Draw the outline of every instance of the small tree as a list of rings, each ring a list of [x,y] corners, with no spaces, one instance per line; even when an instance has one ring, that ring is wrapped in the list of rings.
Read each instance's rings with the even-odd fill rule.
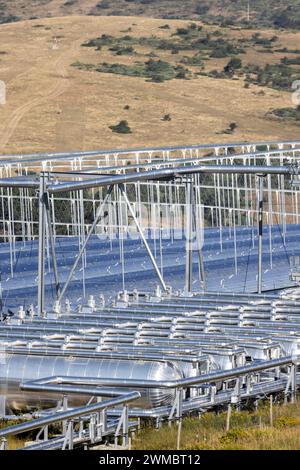
[[[224,68],[224,72],[227,73],[234,73],[235,70],[240,69],[242,65],[242,61],[238,58],[234,57],[235,58],[232,58]]]
[[[129,123],[125,120],[121,120],[117,125],[112,125],[108,127],[113,131],[113,132],[123,134],[127,134],[132,133],[132,131],[128,124]]]
[[[235,131],[238,126],[237,127],[237,123],[233,122],[229,124],[229,131],[232,133]]]

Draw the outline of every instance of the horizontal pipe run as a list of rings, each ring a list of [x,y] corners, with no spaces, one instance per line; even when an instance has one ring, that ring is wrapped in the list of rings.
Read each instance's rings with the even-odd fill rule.
[[[96,386],[91,387],[80,385],[81,386],[75,385],[51,384],[40,384],[33,381],[31,382],[27,382],[20,384],[20,389],[26,391],[34,391],[32,392],[44,391],[61,394],[72,394],[83,395],[93,397],[126,397],[126,393],[118,391],[115,389],[104,388],[94,387]],[[139,396],[135,397],[140,399],[140,393],[138,392]]]
[[[35,161],[46,161],[86,157],[93,157],[111,155],[124,155],[132,153],[139,153],[139,154],[156,152],[160,151],[162,152],[179,151],[196,150],[232,148],[257,146],[266,145],[279,145],[277,146],[287,145],[291,146],[291,150],[297,150],[297,146],[300,145],[300,141],[276,141],[250,142],[244,142],[221,144],[196,144],[179,146],[147,147],[140,147],[124,149],[103,149],[87,151],[79,151],[52,153],[46,152],[26,154],[4,154],[0,155],[0,164],[5,164],[11,162],[15,163]],[[283,152],[286,149],[282,149]]]
[[[69,420],[73,419],[101,411],[108,408],[129,403],[141,397],[140,393],[135,391],[136,392],[125,393],[121,396],[103,402],[99,402],[95,404],[76,408],[71,410],[56,413],[50,416],[36,419],[28,422],[15,425],[8,428],[0,430],[0,438],[4,437],[5,438],[9,436],[32,430],[48,425],[61,421]]]
[[[67,181],[60,183],[50,183],[47,187],[49,193],[52,194],[77,190],[89,189],[89,188],[144,181],[158,180],[162,179],[178,177],[193,174],[263,174],[290,175],[294,174],[293,168],[286,166],[265,166],[243,165],[194,165],[172,168],[167,168],[142,172],[135,172],[119,175],[109,175],[98,178],[81,181]],[[16,178],[12,178],[0,179],[0,187],[7,188],[39,188],[39,183],[36,179],[28,180],[20,179]]]
[[[203,173],[204,174],[264,174],[287,175],[291,175],[294,171],[291,167],[285,166],[268,166],[234,165],[193,165],[195,166],[190,166],[174,168],[169,168],[157,170],[153,170],[145,172],[129,173],[121,175],[110,175],[105,177],[97,178],[89,180],[51,184],[47,187],[50,194],[54,194],[68,191],[88,189],[90,188],[134,182],[155,180],[178,177],[193,174]]]
[[[214,402],[212,403],[210,396],[198,397],[192,400],[184,401],[182,404],[182,408],[183,414],[193,411],[196,409],[201,412],[202,411],[210,409],[218,405],[223,405],[227,403],[231,403],[232,395],[232,388],[231,390],[221,391],[214,397]],[[275,381],[255,384],[252,385],[252,390],[248,393],[246,390],[242,389],[240,395],[241,400],[245,398],[254,397],[261,395],[266,395],[275,392],[281,391],[285,389],[288,378],[280,379]],[[162,406],[157,408],[147,409],[130,408],[128,412],[129,417],[150,418],[158,418],[162,419],[165,417],[169,416],[171,410],[171,406]],[[120,416],[122,410],[118,409],[114,409],[110,411],[110,416]],[[298,376],[297,380],[297,384],[300,384],[300,379]]]
[[[154,167],[172,166],[181,164],[186,165],[201,161],[202,163],[217,160],[221,161],[230,159],[234,160],[254,158],[265,158],[266,154],[270,157],[274,158],[275,157],[282,158],[282,154],[290,153],[291,151],[299,153],[300,151],[300,147],[295,149],[275,150],[255,152],[248,152],[229,155],[216,155],[214,154],[207,157],[197,156],[190,158],[179,158],[181,159],[174,158],[167,160],[162,160],[158,161],[154,160],[150,162],[138,164],[122,165],[102,166],[95,168],[86,168],[83,170],[70,170],[69,172],[59,171],[59,170],[51,172],[51,174],[85,175],[100,174],[101,171],[110,172],[108,171],[139,170]],[[294,154],[292,158],[295,158]]]
[[[195,356],[186,356],[181,352],[182,355],[173,354],[149,354],[136,352],[132,353],[116,352],[95,351],[73,350],[61,350],[55,349],[51,350],[47,349],[47,356],[62,357],[70,357],[70,352],[72,356],[89,358],[90,359],[112,359],[125,360],[167,362],[167,363],[174,362],[181,362],[195,364],[205,363],[205,362],[209,361],[209,356],[206,354]],[[29,356],[39,356],[45,354],[45,349],[39,348],[36,349],[24,347],[13,347],[7,346],[6,351],[10,354],[14,354],[21,355],[25,354]],[[194,354],[191,351],[190,354]]]
[[[184,388],[191,387],[203,384],[208,384],[224,380],[228,380],[249,374],[266,370],[298,363],[300,360],[300,356],[288,356],[280,359],[276,359],[268,361],[264,361],[248,366],[239,367],[231,370],[226,370],[214,372],[195,377],[191,377],[182,379],[166,381],[145,380],[129,379],[99,378],[90,378],[86,377],[82,378],[74,377],[52,377],[39,380],[35,383],[41,383],[45,384],[50,382],[59,383],[68,383],[70,382],[79,384],[83,383],[86,385],[107,385],[111,387],[152,388],[176,388]]]
[[[39,186],[39,181],[35,179],[27,178],[27,179],[15,177],[10,178],[0,179],[0,187],[5,188],[26,188],[30,189],[33,188],[38,188]]]

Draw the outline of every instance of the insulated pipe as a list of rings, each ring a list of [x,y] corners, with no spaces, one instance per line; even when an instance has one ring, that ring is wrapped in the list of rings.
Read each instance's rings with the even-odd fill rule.
[[[202,144],[186,146],[171,146],[147,148],[142,147],[123,149],[103,149],[88,151],[61,152],[59,153],[42,153],[20,154],[14,154],[0,155],[0,163],[26,161],[29,159],[39,161],[43,160],[47,161],[51,160],[73,158],[78,157],[91,156],[110,155],[119,154],[119,155],[131,153],[146,153],[158,151],[164,152],[189,150],[198,149],[217,149],[227,147],[235,148],[239,147],[256,145],[256,143],[249,143],[242,142],[238,143],[218,144]],[[259,143],[259,145],[266,145],[271,144],[278,145],[289,145],[292,147],[286,150],[298,150],[297,149],[296,145],[300,145],[300,141],[264,141]],[[284,152],[285,150],[280,150]]]
[[[85,181],[69,182],[50,184],[48,188],[49,193],[54,194],[67,191],[89,189],[89,188],[105,186],[126,183],[141,181],[157,180],[161,179],[178,177],[186,175],[199,173],[208,174],[262,174],[291,175],[295,172],[292,167],[284,166],[262,166],[240,165],[193,165],[195,166],[190,166],[174,168],[169,168],[157,170],[153,170],[145,172],[129,173],[121,175],[110,175]]]
[[[29,178],[27,179],[15,177],[11,178],[0,179],[0,187],[5,188],[15,188],[20,189],[18,188],[38,189],[39,187],[39,182],[37,179],[33,179]],[[1,166],[1,161],[0,164]]]
[[[169,363],[171,362],[188,363],[196,365],[208,362],[210,358],[208,354],[201,355],[198,351],[197,355],[185,355],[181,353],[183,355],[178,355],[174,353],[166,354],[159,348],[157,354],[150,353],[157,348],[152,348],[147,348],[150,352],[149,354],[141,352],[138,350],[131,353],[127,353],[123,351],[117,352],[94,351],[72,350],[71,354],[72,356],[90,358],[103,359],[107,359],[130,360]],[[38,355],[37,356],[45,354],[45,350],[42,348],[38,349],[34,348],[35,349],[24,347],[7,347],[7,352],[20,355],[26,354],[30,356]],[[70,351],[58,349],[60,350],[47,350],[47,356],[64,357],[70,357]],[[160,385],[158,381],[156,385]]]
[[[266,166],[244,165],[194,165],[171,168],[167,168],[142,172],[137,172],[118,175],[107,175],[100,178],[90,179],[82,181],[66,181],[62,183],[48,184],[48,192],[52,194],[68,191],[86,189],[96,187],[140,181],[156,180],[175,177],[185,175],[201,173],[226,174],[270,174],[293,175],[294,171],[292,167],[284,166]],[[34,188],[39,189],[39,183],[36,179],[28,180],[13,178],[7,178],[5,179],[0,179],[0,187]]]
[[[231,403],[232,397],[232,390],[228,390],[217,393],[214,398],[214,404],[211,403],[211,397],[204,397],[182,403],[182,407],[183,413],[187,413],[190,411],[208,409],[215,405],[227,403]],[[277,392],[282,390],[286,387],[287,379],[280,379],[273,382],[269,382],[256,384],[252,384],[252,391],[248,392],[241,390],[240,398],[246,398],[269,394],[273,392]],[[152,418],[162,418],[170,414],[171,406],[163,406],[161,407],[141,410],[136,408],[131,408],[129,411],[129,417]],[[116,409],[115,410],[111,410],[110,415],[115,416],[120,416],[121,411]],[[297,385],[300,381],[298,377],[297,380]]]
[[[204,163],[216,160],[223,160],[229,157],[225,155],[216,157],[216,155],[212,155],[208,157],[202,157],[200,156],[192,158],[173,158],[169,160],[154,161],[132,165],[127,165],[103,166],[95,168],[86,168],[83,170],[76,170],[68,172],[53,171],[53,174],[63,174],[89,176],[87,175],[96,174],[101,175],[103,171],[107,173],[111,171],[139,170],[153,167],[157,168],[160,167],[173,166],[181,164],[185,165],[200,161]],[[266,152],[250,152],[252,153],[233,154],[230,159],[237,160],[251,158],[265,157]],[[283,151],[279,150],[271,151],[267,153],[274,158],[282,158],[282,153],[289,153],[292,151],[288,149]],[[296,151],[300,152],[300,148],[299,147]]]
[[[210,383],[214,383],[219,381],[232,379],[252,373],[298,363],[300,356],[288,356],[283,358],[269,361],[263,361],[257,364],[236,368],[231,370],[221,371],[205,374],[200,376],[168,381],[159,381],[159,387],[162,388],[181,388],[192,387],[198,385]],[[102,378],[95,378],[62,377],[58,376],[38,380],[38,383],[46,384],[47,383],[68,383],[68,381],[79,384],[83,383],[86,385],[104,385],[122,387],[151,388],[157,388],[158,382],[151,380],[124,379]]]

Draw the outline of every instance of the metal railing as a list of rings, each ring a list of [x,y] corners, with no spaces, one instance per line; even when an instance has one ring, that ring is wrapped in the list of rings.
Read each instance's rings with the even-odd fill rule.
[[[62,449],[73,449],[75,444],[79,444],[83,445],[84,443],[95,444],[102,441],[104,436],[114,434],[116,445],[122,428],[123,447],[128,445],[128,433],[129,429],[128,420],[128,404],[141,397],[139,392],[118,393],[117,391],[101,390],[96,387],[66,387],[60,387],[49,386],[49,391],[58,391],[70,394],[82,394],[93,397],[113,396],[120,395],[109,400],[99,402],[64,411],[59,411],[44,417],[36,419],[0,430],[0,439],[2,439],[1,450],[7,449],[7,437],[42,428],[37,437],[37,441],[43,432],[44,438],[44,445],[52,444],[49,438],[49,425],[63,423],[63,435],[59,438],[54,438],[53,441],[54,446]],[[123,404],[123,410],[120,418],[115,426],[108,425],[107,418],[107,410]],[[79,421],[79,431],[76,433],[74,427],[76,419]],[[85,417],[88,421],[88,429],[85,429],[84,422]],[[64,408],[67,408],[67,401],[64,401]],[[36,389],[32,383],[31,390]],[[43,447],[43,444],[39,443],[39,448]]]

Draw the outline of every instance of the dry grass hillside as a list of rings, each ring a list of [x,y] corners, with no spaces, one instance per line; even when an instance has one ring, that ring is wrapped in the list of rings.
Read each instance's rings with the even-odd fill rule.
[[[139,16],[161,18],[184,19],[199,19],[207,21],[213,21],[235,23],[246,23],[250,20],[250,25],[273,26],[297,28],[300,23],[300,0],[260,0],[250,1],[250,9],[248,18],[248,0],[186,0],[182,1],[170,0],[0,0],[0,21],[14,21],[20,19],[27,19],[75,15],[86,15]]]
[[[165,144],[181,144],[205,142],[271,139],[295,139],[299,128],[297,122],[265,117],[271,109],[291,107],[291,93],[282,89],[275,89],[269,86],[258,86],[252,82],[245,87],[245,73],[235,73],[219,79],[209,76],[211,72],[222,71],[231,57],[214,57],[207,51],[200,57],[201,65],[193,62],[194,51],[160,49],[155,46],[158,39],[164,39],[169,43],[182,41],[176,33],[178,28],[189,28],[189,22],[178,20],[165,20],[130,17],[110,17],[76,16],[70,17],[35,20],[0,25],[0,78],[7,86],[7,105],[0,105],[0,153],[82,149]],[[292,52],[299,43],[300,33],[290,32],[276,32],[278,37],[272,50],[258,45],[253,45],[253,41],[245,45],[243,54],[234,53],[234,57],[240,57],[244,65],[254,64],[264,67],[266,63],[277,64],[287,53],[275,52],[284,48]],[[169,79],[159,83],[144,76],[131,76],[99,72],[98,64],[122,64],[131,68],[138,68],[150,59],[169,63],[176,71],[180,67],[187,67],[187,77]],[[248,41],[255,31],[222,28],[221,33],[226,40],[238,45],[240,40]],[[82,44],[103,35],[111,36],[111,44],[98,47],[83,47]],[[133,133],[123,134],[112,132],[109,126],[116,124],[126,119]],[[214,44],[221,40],[216,26],[204,26],[202,33],[211,34],[215,37]],[[128,35],[133,46],[133,52],[124,52],[120,38]],[[275,33],[271,30],[265,30],[262,34],[263,38],[272,38]],[[234,122],[238,127],[228,133],[228,126]],[[297,52],[289,54],[289,58],[298,57]],[[191,33],[198,35],[198,29]]]

